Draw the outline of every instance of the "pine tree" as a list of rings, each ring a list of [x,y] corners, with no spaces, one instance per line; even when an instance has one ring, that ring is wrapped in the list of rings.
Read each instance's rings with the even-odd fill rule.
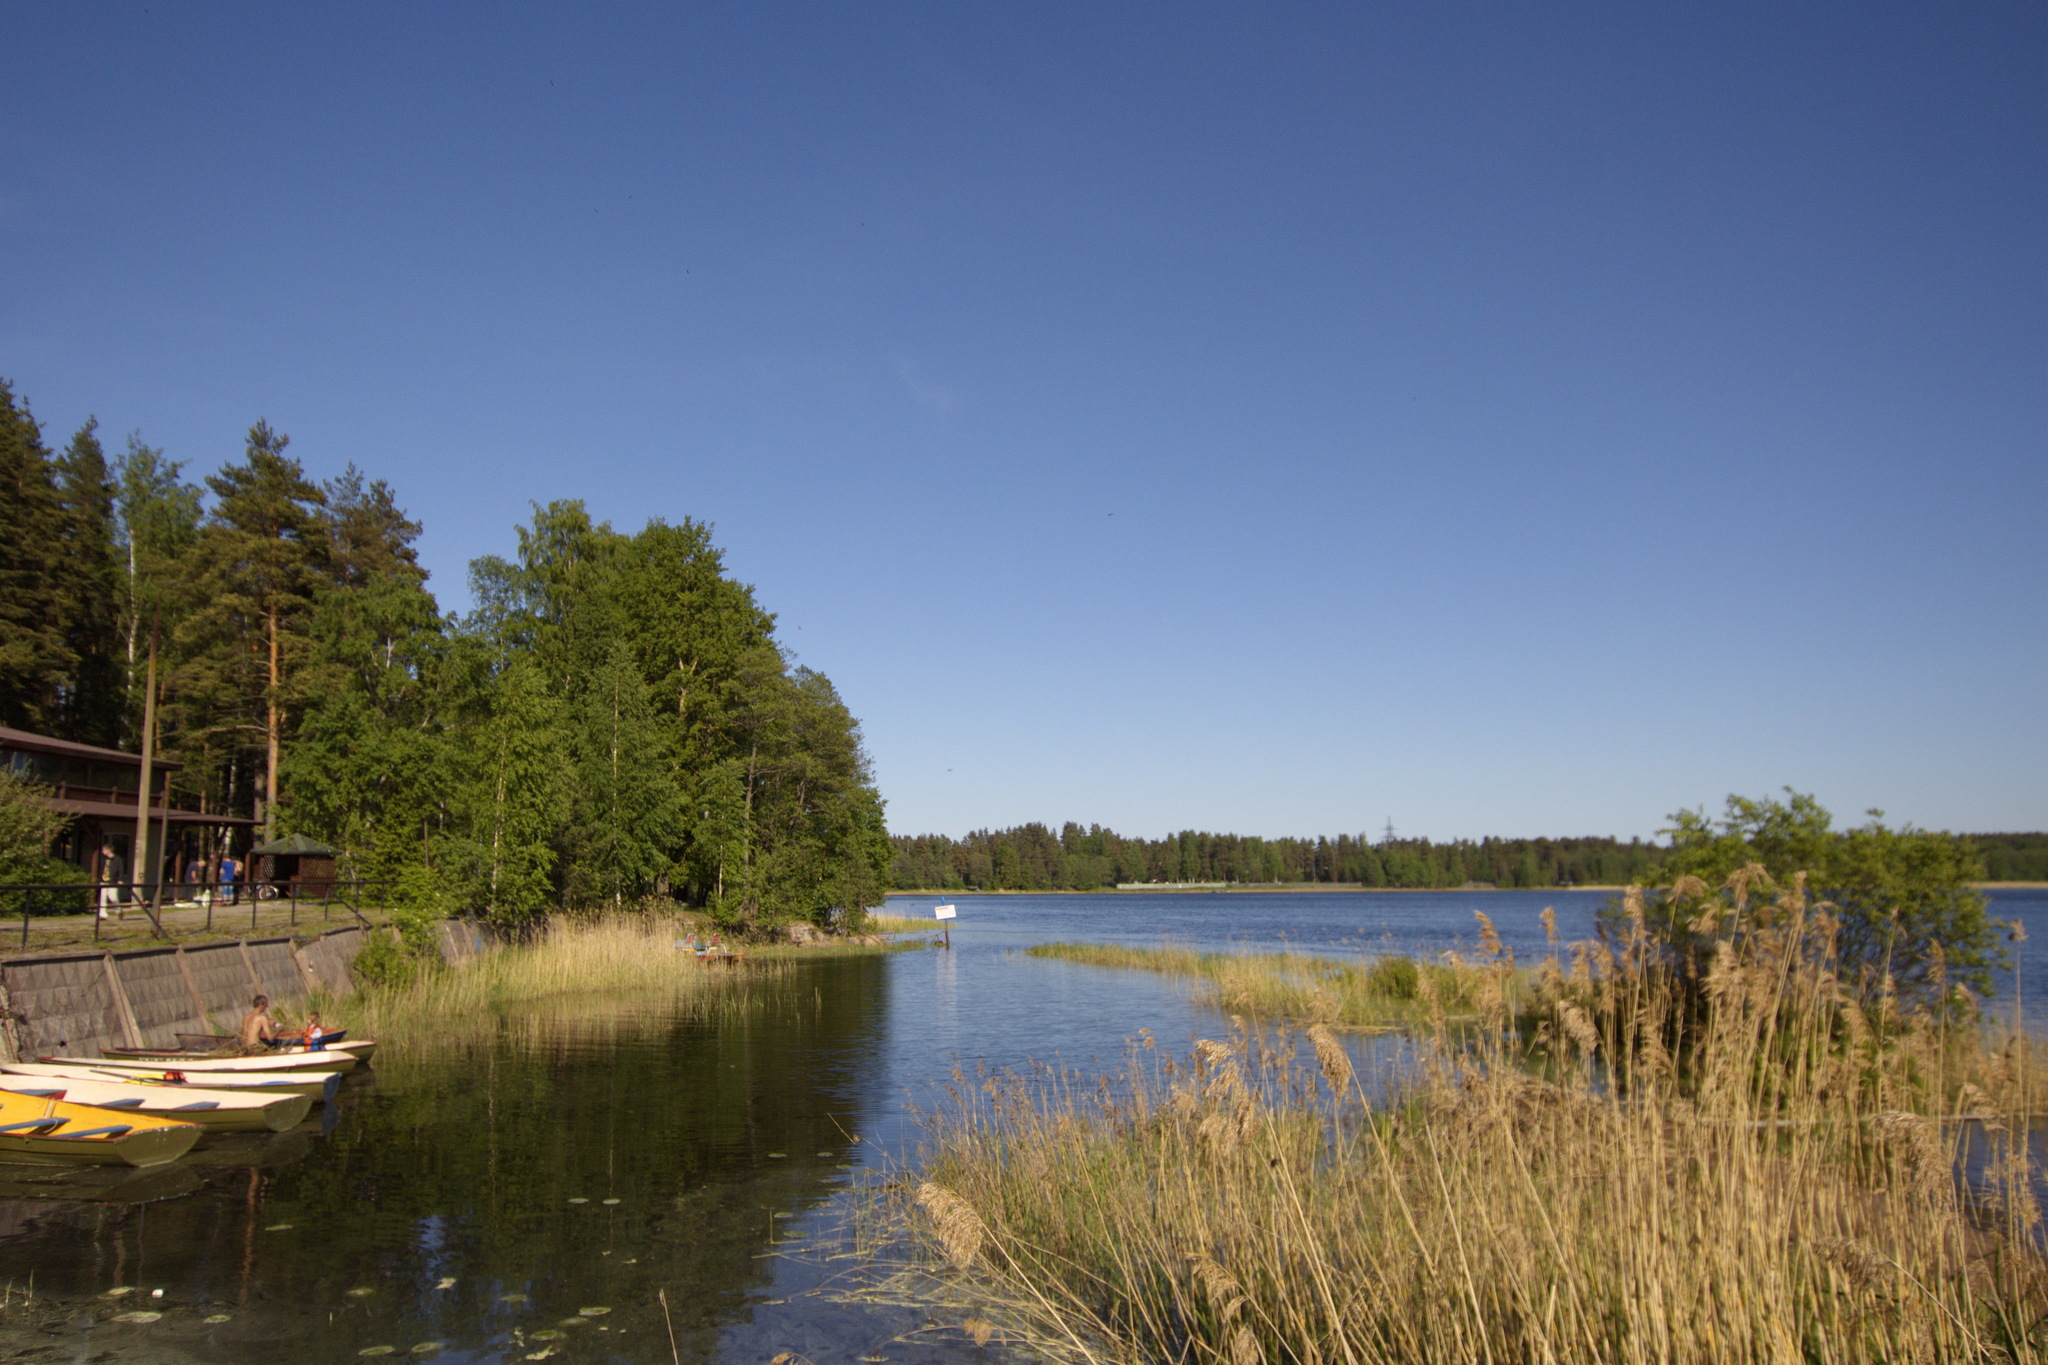
[[[205,693],[218,714],[217,725],[261,736],[261,814],[266,839],[276,837],[282,751],[297,695],[293,685],[308,648],[307,625],[317,590],[325,578],[329,537],[322,513],[323,491],[305,479],[301,463],[283,454],[290,439],[260,420],[249,430],[243,462],[225,467],[206,482],[216,501],[200,534],[199,603],[183,633],[195,659],[178,683]]]
[[[57,573],[63,537],[63,515],[41,429],[7,381],[0,378],[0,724],[48,733],[60,723],[63,690],[77,659],[67,639]]]
[[[420,524],[408,518],[397,505],[394,490],[382,479],[365,482],[365,475],[351,462],[342,474],[322,485],[329,532],[328,569],[338,587],[359,588],[382,576],[397,575],[423,582],[427,575],[418,564],[414,543],[421,531]]]
[[[63,628],[73,661],[70,679],[62,697],[57,734],[70,740],[112,747],[122,739],[126,706],[125,668],[121,648],[120,610],[121,582],[115,559],[114,486],[97,434],[97,419],[87,420],[55,463],[55,478],[62,524],[61,557],[56,568]]]

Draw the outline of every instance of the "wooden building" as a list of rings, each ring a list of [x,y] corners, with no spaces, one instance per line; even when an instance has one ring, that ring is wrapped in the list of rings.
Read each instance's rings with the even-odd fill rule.
[[[135,857],[142,761],[140,755],[0,727],[0,766],[49,790],[48,805],[71,821],[51,852],[99,878],[99,849],[110,843],[128,871],[126,881],[143,888],[155,886],[160,849],[163,854],[163,874],[172,881],[208,881],[222,851],[245,851],[255,822],[250,819],[176,808],[167,802],[171,775],[182,766],[173,760],[153,757],[147,840]]]

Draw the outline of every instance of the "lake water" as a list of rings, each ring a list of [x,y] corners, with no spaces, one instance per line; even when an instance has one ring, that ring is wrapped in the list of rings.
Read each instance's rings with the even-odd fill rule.
[[[727,1361],[763,1365],[784,1350],[814,1362],[956,1362],[986,1357],[955,1330],[928,1330],[922,1311],[844,1303],[833,1293],[846,1263],[830,1259],[850,1180],[907,1157],[917,1138],[912,1114],[959,1065],[1113,1067],[1142,1027],[1173,1048],[1224,1027],[1166,978],[1026,958],[1014,950],[1056,938],[1339,953],[1470,948],[1482,908],[1525,963],[1543,951],[1539,911],[1554,905],[1566,938],[1588,935],[1605,893],[1432,892],[959,897],[952,949],[803,962],[753,1009],[694,1020],[589,1009],[519,1020],[487,1041],[454,1045],[425,1061],[389,1059],[302,1132],[205,1144],[190,1162],[87,1199],[38,1199],[0,1175],[0,1354],[18,1360],[350,1362],[379,1347],[451,1361]],[[1997,892],[1993,913],[2030,924],[2021,979],[2048,984],[2048,892]],[[928,915],[934,900],[897,898],[890,913]],[[114,1320],[135,1311],[161,1314],[151,1323]]]

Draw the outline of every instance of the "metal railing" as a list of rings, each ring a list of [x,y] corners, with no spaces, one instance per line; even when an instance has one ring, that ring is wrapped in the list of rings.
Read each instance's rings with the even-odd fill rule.
[[[90,916],[92,943],[100,942],[106,925],[138,910],[148,922],[152,936],[169,941],[181,935],[210,935],[240,928],[241,911],[248,910],[248,933],[258,932],[267,917],[272,928],[298,928],[303,913],[309,924],[317,908],[321,925],[331,923],[339,911],[365,929],[377,927],[365,910],[385,908],[393,881],[336,877],[268,881],[167,881],[159,883],[97,882],[0,884],[0,902],[11,919],[19,907],[21,951],[28,950],[33,922]]]

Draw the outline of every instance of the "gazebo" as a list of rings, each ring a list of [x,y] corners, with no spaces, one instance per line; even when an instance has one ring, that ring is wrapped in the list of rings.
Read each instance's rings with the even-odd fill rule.
[[[294,834],[253,847],[250,851],[253,872],[252,883],[275,885],[281,894],[297,898],[321,899],[331,894],[335,878],[335,850],[300,834]]]

